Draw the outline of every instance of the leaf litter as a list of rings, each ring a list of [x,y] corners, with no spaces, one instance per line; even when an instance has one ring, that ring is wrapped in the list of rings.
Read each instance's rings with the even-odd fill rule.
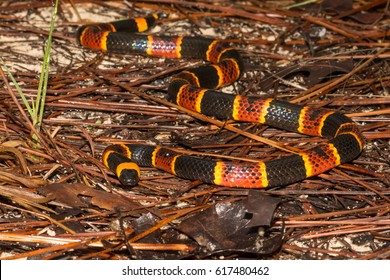
[[[119,1],[109,1],[105,4],[80,0],[74,6],[62,2],[52,45],[51,69],[43,125],[38,143],[31,138],[32,132],[15,100],[23,105],[11,82],[10,89],[5,87],[6,73],[2,76],[0,94],[0,237],[1,259],[203,259],[221,258],[312,259],[384,259],[390,256],[389,184],[390,180],[389,39],[387,1],[321,1],[307,5],[296,5],[295,1],[271,1],[255,2],[225,1],[224,5],[213,5],[205,1],[157,1],[149,0],[126,5]],[[199,62],[164,59],[127,55],[101,54],[80,48],[73,37],[79,25],[92,21],[99,22],[144,15],[161,10],[171,15],[150,32],[159,34],[204,35],[225,39],[241,51],[248,69],[242,79],[229,88],[230,92],[279,98],[342,111],[358,122],[368,143],[360,158],[319,176],[286,187],[263,190],[228,189],[185,180],[150,168],[142,168],[141,184],[131,189],[122,189],[118,181],[100,162],[100,154],[108,144],[118,142],[157,144],[225,157],[269,160],[286,153],[217,126],[206,118],[199,120],[146,96],[164,98],[167,84],[171,75]],[[0,58],[11,70],[18,84],[29,98],[35,97],[45,41],[49,28],[52,1],[2,1],[0,11]],[[323,140],[251,124],[235,124],[242,130],[303,149]]]

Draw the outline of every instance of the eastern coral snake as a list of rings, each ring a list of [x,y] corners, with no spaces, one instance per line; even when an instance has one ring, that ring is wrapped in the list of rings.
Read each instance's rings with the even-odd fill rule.
[[[349,118],[339,112],[303,106],[269,98],[248,97],[223,93],[214,89],[238,80],[243,71],[243,62],[238,51],[217,40],[200,37],[174,36],[150,36],[131,33],[142,32],[154,25],[160,15],[154,14],[148,17],[123,20],[105,24],[86,25],[79,28],[77,38],[81,45],[94,50],[122,53],[134,53],[171,58],[196,58],[209,61],[209,64],[183,71],[172,78],[168,88],[168,100],[188,109],[224,120],[229,119],[245,122],[256,122],[291,131],[309,135],[329,138],[330,140],[308,150],[270,161],[253,163],[237,163],[213,160],[205,158],[184,155],[164,147],[135,144],[115,144],[106,148],[102,157],[103,163],[115,173],[123,185],[130,186],[137,184],[140,174],[138,165],[154,167],[167,171],[180,177],[228,187],[258,188],[287,185],[324,172],[341,164],[356,159],[363,149],[364,140],[356,124]]]

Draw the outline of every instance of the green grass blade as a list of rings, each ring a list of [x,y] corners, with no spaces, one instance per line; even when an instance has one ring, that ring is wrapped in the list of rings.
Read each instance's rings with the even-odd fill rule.
[[[31,107],[21,88],[16,80],[12,74],[10,69],[9,68],[6,64],[2,63],[2,66],[6,71],[15,87],[23,102],[27,110],[31,117],[33,116],[33,112],[34,108]]]
[[[55,22],[57,14],[59,0],[56,0],[53,11],[49,33],[45,49],[44,56],[38,89],[37,94],[35,115],[33,119],[33,123],[38,130],[42,123],[45,105],[46,96],[48,80],[49,76],[50,64],[50,55],[52,39],[52,35],[54,31]]]

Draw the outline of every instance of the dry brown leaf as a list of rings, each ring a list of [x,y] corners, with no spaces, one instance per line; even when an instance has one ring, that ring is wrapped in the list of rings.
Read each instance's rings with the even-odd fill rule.
[[[131,210],[135,208],[139,208],[139,205],[122,196],[112,193],[110,193],[92,188],[80,183],[71,184],[63,183],[54,183],[40,188],[40,192],[50,196],[56,201],[68,205],[72,207],[90,207],[93,205],[103,209],[110,210],[120,209],[123,210]],[[85,198],[91,198],[89,200]]]

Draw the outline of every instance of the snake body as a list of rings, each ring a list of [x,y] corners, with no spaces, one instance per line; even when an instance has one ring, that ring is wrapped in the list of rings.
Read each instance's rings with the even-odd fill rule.
[[[106,148],[102,156],[103,163],[116,174],[123,185],[130,186],[137,184],[140,176],[139,166],[156,167],[183,178],[202,181],[206,183],[230,187],[257,188],[283,186],[320,174],[341,164],[357,158],[363,149],[364,139],[357,125],[350,118],[339,112],[294,104],[271,98],[248,97],[223,93],[214,89],[238,80],[244,71],[242,59],[238,51],[218,40],[200,37],[178,36],[153,36],[133,33],[145,31],[154,25],[160,15],[154,14],[147,17],[123,20],[104,24],[84,25],[78,29],[77,38],[81,45],[94,50],[128,54],[133,53],[170,58],[194,58],[206,60],[209,64],[186,70],[174,76],[168,85],[168,100],[190,110],[220,119],[260,123],[283,129],[308,135],[325,137],[330,140],[308,150],[274,160],[251,163],[242,163],[221,161],[185,155],[164,147],[136,144],[114,144]]]

